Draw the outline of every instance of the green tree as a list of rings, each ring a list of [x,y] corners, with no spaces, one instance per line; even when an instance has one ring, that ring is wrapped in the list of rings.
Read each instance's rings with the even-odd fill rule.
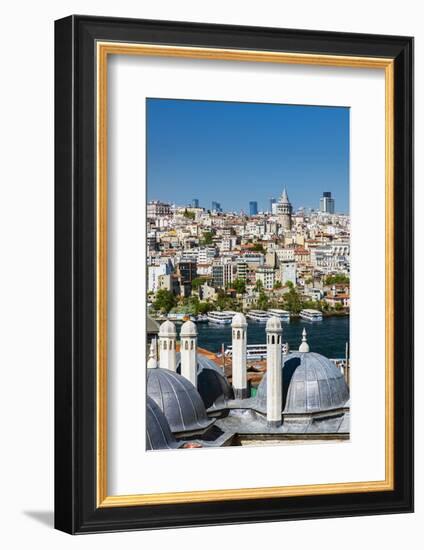
[[[256,282],[255,287],[255,289],[259,291],[263,289],[263,284],[262,280],[258,279]]]
[[[198,313],[201,314],[205,314],[214,309],[214,305],[208,302],[200,302],[198,306]]]
[[[283,301],[285,309],[290,312],[298,314],[303,308],[303,303],[301,299],[300,295],[296,289],[292,286],[288,292],[284,296]]]
[[[342,311],[344,309],[342,304],[339,302],[338,301],[335,305],[335,310],[338,311]]]
[[[246,284],[244,280],[238,278],[236,279],[235,279],[231,285],[236,291],[239,294],[244,294],[246,291]]]
[[[259,294],[259,297],[257,303],[258,308],[262,310],[267,310],[269,306],[269,301],[267,296],[263,290],[261,290]]]
[[[239,307],[237,301],[232,298],[231,297],[231,296],[226,295],[223,293],[221,293],[218,298],[216,302],[216,305],[217,309],[221,311],[226,310],[237,310]]]
[[[198,315],[199,311],[199,307],[200,303],[199,298],[196,296],[191,296],[189,299],[188,303],[189,309],[189,313],[196,315]]]
[[[264,255],[265,251],[265,250],[262,244],[256,242],[252,248],[253,251],[263,253]]]
[[[347,275],[343,274],[337,274],[333,275],[330,275],[325,278],[325,284],[327,285],[340,284],[349,284],[350,279]]]
[[[205,231],[202,236],[201,243],[203,245],[212,245],[213,243],[213,236],[214,236],[213,232],[209,231]]]
[[[184,215],[185,218],[193,220],[195,219],[195,213],[187,210],[187,208],[186,208],[183,215]]]
[[[194,290],[198,290],[198,288],[204,284],[207,280],[205,277],[198,277],[194,279],[193,279],[191,283],[193,291]]]
[[[277,290],[282,288],[282,284],[281,281],[276,281],[274,284],[273,288],[276,290]]]
[[[159,289],[156,294],[155,301],[153,302],[153,306],[155,310],[160,311],[167,313],[174,307],[176,306],[177,302],[176,298],[172,292],[166,289]]]

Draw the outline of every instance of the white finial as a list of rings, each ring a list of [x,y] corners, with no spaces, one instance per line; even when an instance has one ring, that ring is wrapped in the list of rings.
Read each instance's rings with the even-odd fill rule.
[[[307,336],[306,330],[307,329],[303,328],[302,335],[302,340],[301,344],[299,348],[299,352],[309,352],[310,350],[309,346],[307,342],[306,336]]]
[[[157,368],[157,361],[155,355],[155,345],[153,340],[152,340],[150,348],[149,358],[147,364],[147,368]]]

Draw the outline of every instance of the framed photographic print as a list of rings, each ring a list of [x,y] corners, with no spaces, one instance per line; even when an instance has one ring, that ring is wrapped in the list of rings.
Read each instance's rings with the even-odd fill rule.
[[[56,253],[55,400],[55,523],[58,530],[80,533],[404,512],[413,510],[413,136],[413,38],[404,37],[72,16],[55,22],[55,171]]]

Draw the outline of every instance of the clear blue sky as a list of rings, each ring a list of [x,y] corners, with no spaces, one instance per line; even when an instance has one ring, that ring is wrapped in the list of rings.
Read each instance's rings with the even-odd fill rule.
[[[270,196],[278,198],[285,185],[293,207],[318,208],[322,191],[331,191],[334,198],[337,212],[348,212],[349,204],[349,108],[180,100],[147,99],[147,200],[161,200],[181,205],[188,204],[196,197],[202,206],[210,210],[212,201],[220,202],[225,211],[249,211],[249,201],[257,201],[259,210],[268,210]]]

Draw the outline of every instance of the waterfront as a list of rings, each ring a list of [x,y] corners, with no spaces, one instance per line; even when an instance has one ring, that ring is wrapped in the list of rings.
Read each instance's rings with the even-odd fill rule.
[[[346,344],[349,340],[349,316],[326,317],[320,322],[309,322],[299,319],[292,319],[290,323],[282,323],[283,329],[283,343],[288,342],[291,350],[297,350],[301,341],[302,329],[306,328],[308,341],[311,351],[319,353],[330,358],[344,358]],[[222,344],[231,345],[231,325],[217,325],[210,323],[198,323],[198,346],[216,353],[221,351]],[[266,343],[265,334],[265,324],[253,322],[248,323],[247,344],[262,344]]]

